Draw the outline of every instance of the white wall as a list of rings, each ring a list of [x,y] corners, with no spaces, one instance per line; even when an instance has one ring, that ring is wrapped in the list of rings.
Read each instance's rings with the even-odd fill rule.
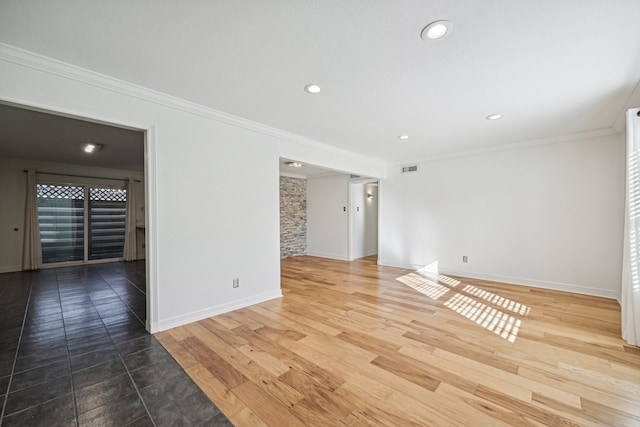
[[[39,172],[119,179],[133,178],[142,182],[136,182],[136,213],[141,213],[145,198],[142,172],[128,171],[44,162],[38,162],[18,159],[0,158],[0,198],[3,202],[3,206],[0,210],[0,272],[22,271],[22,266],[24,235],[24,224],[26,193],[26,175],[23,170],[33,169]],[[98,184],[102,180],[75,178],[69,178],[64,181],[70,183],[75,182],[79,183]],[[138,241],[138,253],[144,257],[143,241]],[[58,176],[51,176],[52,179],[59,181],[64,178]],[[144,224],[144,218],[137,219],[137,223]]]
[[[293,158],[319,166],[371,176],[385,176],[386,170],[383,162],[327,146],[110,78],[0,44],[0,100],[26,105],[146,131],[147,239],[147,272],[150,298],[148,315],[151,331],[158,331],[280,296],[279,223],[279,157]],[[240,278],[240,288],[232,288],[232,278]]]
[[[381,183],[381,251],[379,258],[380,264],[415,268],[439,262],[440,272],[617,298],[619,294],[623,229],[624,163],[624,143],[619,135],[607,136],[420,163],[418,172],[401,174],[399,166],[391,168],[388,179]],[[461,262],[464,255],[469,257],[467,263]]]
[[[364,207],[365,205],[364,225],[363,248],[363,256],[368,256],[377,254],[378,250],[378,204],[379,200],[378,185],[373,183],[369,183],[364,185],[365,198]],[[368,198],[367,194],[373,195],[373,198]]]
[[[344,209],[348,207],[349,176],[341,174],[307,178],[307,255],[344,260],[348,260],[349,255],[348,226],[348,212]]]

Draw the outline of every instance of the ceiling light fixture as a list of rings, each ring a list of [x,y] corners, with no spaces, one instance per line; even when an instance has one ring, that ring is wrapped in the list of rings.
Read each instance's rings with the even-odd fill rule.
[[[424,28],[421,33],[421,38],[424,40],[430,39],[432,40],[441,38],[450,33],[453,27],[452,23],[448,21],[444,20],[440,20],[431,23]]]
[[[398,135],[398,139],[402,140],[406,140],[410,137],[408,135],[404,134],[399,136]]]
[[[287,165],[291,167],[299,168],[303,166],[303,164],[298,162],[287,162]]]
[[[304,89],[305,91],[311,94],[317,94],[321,92],[323,90],[322,89],[319,85],[315,84],[309,84],[304,87]]]
[[[502,115],[500,114],[492,114],[488,116],[487,115],[486,120],[497,120],[502,118]]]
[[[101,150],[102,149],[102,145],[95,144],[91,143],[88,143],[83,145],[83,151],[85,151],[87,153],[93,153]]]

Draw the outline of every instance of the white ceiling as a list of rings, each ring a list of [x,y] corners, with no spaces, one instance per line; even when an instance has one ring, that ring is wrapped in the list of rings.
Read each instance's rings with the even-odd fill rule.
[[[546,0],[524,1],[502,0],[392,0],[311,1],[307,0],[249,1],[228,0],[204,1],[101,1],[4,0],[0,4],[0,41],[303,136],[391,162],[403,162],[512,143],[610,129],[639,91],[634,92],[640,78],[640,0]],[[438,41],[422,41],[419,33],[429,22],[447,18],[455,25],[452,33]],[[320,84],[325,90],[316,96],[305,93],[302,87],[311,82]],[[484,120],[488,114],[501,113],[505,117],[497,121]],[[397,140],[399,134],[411,135],[408,141]]]

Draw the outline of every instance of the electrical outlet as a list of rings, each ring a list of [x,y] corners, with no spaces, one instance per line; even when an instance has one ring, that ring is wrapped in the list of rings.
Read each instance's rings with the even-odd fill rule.
[[[239,286],[239,278],[234,278],[233,281],[233,288],[238,288]]]
[[[465,262],[465,264],[468,260],[467,256],[463,256],[463,262]]]

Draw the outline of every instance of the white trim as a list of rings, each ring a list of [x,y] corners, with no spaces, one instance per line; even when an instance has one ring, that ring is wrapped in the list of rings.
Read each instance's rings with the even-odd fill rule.
[[[600,289],[581,285],[547,281],[525,278],[465,271],[461,271],[453,269],[439,268],[439,274],[456,276],[466,278],[476,279],[523,286],[574,293],[584,295],[588,295],[620,300],[620,293],[615,291]],[[425,267],[424,265],[394,264],[386,263],[379,258],[378,265],[383,266],[405,269],[415,271]]]
[[[451,270],[441,268],[439,271],[440,274],[464,277],[475,279],[484,280],[531,287],[586,295],[602,297],[612,299],[620,299],[619,292],[580,285],[524,278],[490,274]]]
[[[120,94],[220,122],[309,147],[321,149],[342,156],[346,155],[358,158],[373,160],[379,163],[381,160],[343,149],[289,132],[220,111],[140,86],[83,68],[41,55],[0,42],[0,60],[15,64]],[[14,101],[6,98],[6,101],[13,102]],[[85,117],[82,113],[79,117]],[[148,125],[142,128],[147,129]]]
[[[209,308],[182,315],[169,318],[158,323],[157,329],[152,332],[158,332],[177,327],[211,317],[257,304],[282,297],[282,292],[279,290],[274,292],[268,292],[245,298]]]
[[[307,251],[306,255],[309,256],[338,260],[343,261],[349,261],[348,257],[346,257],[343,255],[338,255],[329,253],[317,252],[309,252]]]
[[[12,266],[8,266],[0,267],[0,273],[5,273],[18,272],[22,271],[22,265],[16,265]]]
[[[590,139],[620,133],[616,129],[609,127],[595,130],[545,138],[528,140],[492,146],[476,149],[452,152],[418,159],[409,159],[389,164],[392,168],[400,166],[415,165],[426,162],[443,159],[462,157],[504,151],[519,149],[536,146],[585,139]]]
[[[307,176],[302,174],[289,173],[285,172],[280,172],[280,176],[288,177],[292,178],[301,179],[307,179]]]
[[[156,125],[151,125],[145,133],[145,164],[144,168],[145,172],[144,182],[145,188],[145,257],[149,261],[145,261],[146,271],[147,296],[146,299],[147,311],[146,328],[150,333],[154,333],[158,331],[160,291],[158,268],[158,264],[157,201],[156,197],[157,191],[157,180]]]
[[[378,263],[377,265],[385,267],[389,267],[401,269],[411,270],[415,271],[425,267],[425,265],[417,264],[409,264],[393,263],[389,263],[379,256],[378,259]]]
[[[378,180],[378,218],[377,231],[378,235],[377,244],[377,257],[376,264],[381,266],[380,259],[380,255],[382,252],[382,244],[381,242],[383,218],[382,201],[381,195],[383,191],[382,189],[384,185],[384,180]]]

